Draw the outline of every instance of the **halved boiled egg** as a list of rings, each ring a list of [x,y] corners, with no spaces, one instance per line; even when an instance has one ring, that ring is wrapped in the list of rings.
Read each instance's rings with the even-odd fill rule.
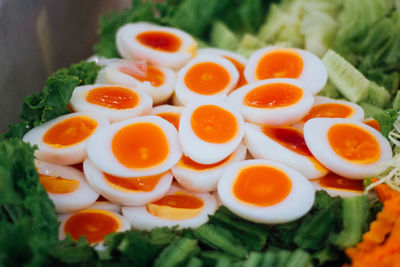
[[[179,71],[177,77],[177,81],[173,100],[175,105],[186,105],[191,101],[206,96],[212,96],[225,99],[228,93],[236,86],[239,76],[237,69],[228,59],[216,56],[207,56],[203,55],[197,57],[192,60]]]
[[[97,167],[108,174],[121,177],[140,177],[160,174],[168,170],[178,162],[182,154],[178,134],[176,129],[172,124],[158,116],[143,116],[115,123],[97,132],[90,139],[88,143],[87,150],[88,156]]]
[[[108,200],[100,195],[98,199],[90,206],[89,205],[88,209],[97,209],[108,210],[117,213],[121,213],[121,206]]]
[[[194,228],[199,226],[208,221],[208,216],[214,213],[217,207],[217,203],[214,197],[208,193],[197,193],[186,190],[176,184],[173,184],[167,194],[157,201],[149,203],[145,206],[133,207],[122,207],[122,215],[129,221],[134,229],[145,230],[150,230],[156,227],[169,227],[178,226],[178,229],[189,228]]]
[[[375,129],[380,132],[380,125],[378,121],[376,119],[372,118],[368,118],[366,119],[362,122],[369,126]]]
[[[351,197],[363,194],[364,190],[363,184],[363,180],[349,179],[338,175],[330,171],[328,174],[318,179],[312,180],[311,182],[316,190],[323,190],[327,192],[331,196]]]
[[[308,149],[301,131],[293,127],[273,127],[257,125],[246,123],[246,129],[244,139],[250,153],[256,158],[274,160],[282,163],[295,169],[304,175],[307,179],[314,179],[325,175],[329,172],[322,164],[317,161]]]
[[[382,170],[382,164],[392,158],[392,152],[390,144],[381,134],[373,128],[361,122],[357,122],[349,119],[333,118],[315,118],[306,122],[304,126],[304,136],[307,146],[315,157],[325,166],[332,171],[344,177],[354,179],[362,179],[373,176]]]
[[[59,229],[59,239],[61,240],[65,239],[67,234],[69,234],[73,240],[77,241],[80,237],[85,236],[89,243],[94,244],[102,243],[106,235],[116,232],[122,232],[130,229],[131,227],[129,223],[126,219],[117,213],[108,210],[98,209],[86,209],[75,213],[60,215],[59,220],[61,223]]]
[[[105,116],[112,122],[124,120],[138,116],[149,114],[153,104],[152,99],[148,94],[140,90],[125,86],[114,86],[97,84],[95,85],[91,85],[79,86],[74,89],[70,102],[72,109],[79,112],[80,111],[96,112]]]
[[[274,78],[290,78],[302,80],[307,85],[304,89],[312,94],[316,94],[325,86],[328,77],[326,68],[322,61],[317,56],[310,52],[302,49],[277,47],[270,46],[261,49],[253,53],[249,59],[244,72],[246,79],[249,83],[262,80]]]
[[[234,213],[248,220],[260,223],[272,224],[283,223],[295,220],[307,213],[312,207],[314,200],[314,190],[312,185],[305,177],[295,170],[280,163],[272,161],[259,159],[257,160],[248,160],[234,163],[229,166],[223,174],[218,183],[218,194],[223,204]]]
[[[49,197],[53,202],[58,213],[68,213],[73,212],[87,208],[95,202],[99,195],[99,194],[92,189],[86,181],[85,176],[82,172],[72,167],[56,165],[38,161],[35,162],[39,176],[39,180],[48,194]]]
[[[180,68],[188,62],[191,58],[195,56],[197,45],[195,40],[187,33],[181,30],[175,28],[155,25],[149,23],[139,22],[126,24],[117,31],[116,38],[116,43],[118,51],[123,58],[132,60],[135,59],[145,59],[153,65],[157,67],[166,67],[176,69]]]
[[[161,198],[169,189],[173,178],[169,171],[167,172],[151,176],[143,177],[135,177],[129,178],[123,177],[119,177],[103,172],[96,167],[90,159],[86,159],[84,162],[84,172],[89,183],[95,191],[111,201],[122,205],[133,206],[143,205],[147,203]]]
[[[247,59],[241,55],[237,53],[232,52],[232,51],[215,48],[203,48],[198,50],[198,54],[199,56],[204,55],[209,55],[220,56],[225,58],[232,62],[235,66],[239,74],[239,78],[237,83],[234,89],[233,90],[247,84],[246,78],[245,78],[244,74],[244,70],[247,63]]]
[[[180,123],[179,136],[184,154],[197,163],[206,164],[211,164],[219,162],[227,157],[237,148],[241,141],[244,134],[244,122],[241,114],[232,107],[220,100],[211,98],[204,98],[194,101],[183,109],[181,116]]]
[[[160,117],[166,120],[175,126],[176,129],[179,130],[179,123],[181,114],[183,107],[181,106],[165,105],[161,105],[153,108],[151,112],[151,115],[155,115]]]
[[[194,161],[187,156],[183,156],[177,164],[172,169],[173,175],[180,185],[187,189],[198,192],[207,192],[212,191],[217,189],[217,183],[223,172],[227,167],[231,163],[239,161],[244,160],[246,156],[246,148],[242,142],[236,150],[227,157],[220,161],[216,163],[210,164],[201,164]]]
[[[90,136],[91,136],[99,130],[109,125],[109,121],[106,117],[92,113],[86,112],[77,112],[57,117],[48,121],[39,126],[32,129],[23,137],[23,141],[33,145],[37,145],[39,149],[35,150],[35,157],[42,161],[62,165],[70,165],[82,162],[87,157],[86,150],[87,142]]]
[[[175,86],[176,78],[176,73],[172,70],[168,68],[158,67],[151,65],[147,65],[142,72],[138,72],[136,67],[132,62],[125,60],[115,60],[106,66],[102,71],[102,75],[101,82],[108,84],[123,85],[141,89],[143,90],[151,96],[155,104],[159,104],[167,101],[172,94]]]
[[[305,90],[305,86],[300,80],[292,79],[270,79],[248,84],[232,92],[228,97],[228,103],[241,111],[246,121],[261,124],[279,126],[298,121],[308,113],[314,102],[313,95]]]

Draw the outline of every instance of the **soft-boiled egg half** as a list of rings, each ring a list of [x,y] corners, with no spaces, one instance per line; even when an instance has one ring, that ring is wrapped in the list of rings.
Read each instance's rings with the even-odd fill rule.
[[[283,127],[274,127],[264,126],[246,123],[246,129],[244,139],[248,149],[254,158],[274,160],[280,162],[297,170],[309,179],[314,179],[325,175],[329,172],[323,165],[316,160],[307,147],[302,132],[296,128],[287,126]]]
[[[380,132],[380,125],[378,121],[376,119],[372,118],[368,118],[366,119],[362,122],[369,126],[375,129]]]
[[[239,161],[244,160],[246,156],[246,149],[245,145],[241,143],[234,152],[227,157],[220,161],[216,163],[210,164],[201,164],[194,161],[187,156],[183,156],[177,164],[172,168],[172,172],[174,177],[180,185],[189,190],[200,192],[207,192],[216,190],[218,181],[222,174],[229,164]]]
[[[103,242],[106,235],[116,232],[122,232],[130,229],[131,227],[128,221],[123,217],[117,213],[108,210],[100,209],[86,209],[75,213],[60,215],[59,220],[61,223],[59,229],[59,239],[62,240],[66,238],[67,234],[69,234],[73,240],[77,241],[80,237],[85,236],[88,242],[92,244],[98,244]]]
[[[141,177],[133,177],[129,178],[125,177],[119,177],[103,172],[95,166],[90,159],[86,159],[84,163],[84,172],[88,182],[92,187],[96,191],[107,199],[122,205],[133,206],[143,205],[147,203],[161,198],[169,189],[173,178],[169,171],[167,172],[151,176]]]
[[[186,190],[177,184],[173,184],[167,194],[157,201],[149,203],[145,206],[133,207],[122,207],[122,215],[131,223],[133,229],[146,230],[150,230],[156,227],[169,227],[178,226],[178,229],[189,228],[194,228],[200,226],[208,221],[208,216],[213,214],[217,207],[217,203],[215,197],[208,193],[197,193]]]
[[[141,89],[147,93],[152,97],[154,104],[159,104],[167,101],[172,94],[175,86],[176,78],[176,73],[172,70],[168,68],[158,67],[151,65],[147,65],[143,67],[143,70],[138,71],[138,67],[130,61],[124,60],[115,60],[107,65],[101,72],[101,79],[99,79],[102,83],[128,86]]]
[[[314,96],[305,89],[305,84],[299,80],[293,79],[276,79],[271,79],[255,82],[241,87],[231,93],[228,97],[228,103],[238,109],[242,113],[245,120],[253,123],[278,126],[284,125],[298,121],[308,113],[314,102]]]
[[[95,112],[106,117],[112,122],[120,121],[135,117],[149,114],[152,108],[152,98],[146,93],[144,91],[125,86],[118,86],[97,84],[95,85],[91,85],[79,86],[74,89],[70,102],[72,109],[76,111],[89,112]]]
[[[197,163],[206,164],[211,164],[219,162],[227,157],[237,148],[241,141],[244,134],[244,122],[241,114],[232,107],[221,100],[210,98],[202,98],[197,101],[194,101],[185,107],[182,112],[180,121],[179,136],[184,154]]]
[[[241,217],[258,223],[275,224],[288,222],[299,218],[308,212],[312,207],[314,200],[314,189],[310,182],[302,175],[297,171],[283,164],[272,161],[256,159],[238,162],[231,164],[223,174],[218,183],[218,194],[222,204],[233,212]]]
[[[151,112],[151,115],[155,115],[161,117],[169,122],[174,125],[177,130],[179,130],[179,123],[181,114],[183,107],[181,106],[165,105],[161,105],[153,108]]]
[[[90,209],[102,209],[111,211],[117,213],[121,213],[121,206],[108,200],[100,195],[98,199],[92,205],[87,208]]]
[[[198,50],[198,54],[199,56],[204,55],[209,55],[220,56],[225,58],[232,62],[235,66],[239,74],[239,78],[235,87],[233,90],[247,84],[246,78],[245,78],[244,74],[244,70],[247,63],[247,59],[241,55],[228,50],[226,50],[215,48],[203,48]]]
[[[207,55],[209,56],[202,55],[197,57],[192,60],[179,71],[177,77],[177,81],[173,101],[177,105],[187,105],[189,102],[204,96],[211,96],[225,99],[228,93],[236,86],[239,76],[239,74],[234,64],[230,61],[222,57]]]
[[[119,54],[126,59],[145,59],[153,65],[159,67],[164,67],[176,69],[180,68],[188,62],[191,58],[195,56],[197,45],[195,40],[190,35],[183,31],[175,28],[160,26],[148,23],[138,22],[140,23],[134,23],[126,24],[117,31],[116,38],[116,43]]]
[[[270,46],[261,49],[253,53],[249,59],[244,72],[246,79],[249,83],[262,80],[274,78],[290,78],[302,80],[306,85],[305,89],[312,94],[316,94],[325,86],[328,77],[326,68],[322,61],[315,55],[308,51],[302,49],[277,47]]]
[[[88,184],[83,173],[75,168],[66,166],[61,166],[38,161],[35,162],[39,176],[39,180],[48,194],[49,197],[55,205],[57,212],[62,213],[68,213],[77,211],[88,207],[96,201],[99,195]]]
[[[119,177],[140,177],[160,174],[168,170],[178,162],[181,157],[182,152],[177,131],[172,124],[158,116],[143,116],[115,123],[97,132],[90,139],[88,143],[87,150],[88,156],[95,165],[104,172]]]
[[[108,119],[104,116],[87,112],[77,112],[57,117],[48,121],[39,126],[32,129],[23,137],[23,141],[39,147],[35,152],[35,157],[42,161],[62,165],[69,165],[82,162],[87,157],[86,150],[87,142],[90,136],[91,136],[99,130],[109,125]]]
[[[304,126],[304,136],[307,146],[315,157],[326,167],[332,171],[344,177],[354,179],[362,179],[373,176],[382,171],[382,164],[392,158],[392,152],[390,144],[382,134],[373,128],[361,122],[357,122],[349,119],[333,118],[315,118],[306,122]]]
[[[349,179],[336,174],[330,171],[328,174],[318,179],[312,180],[311,182],[316,190],[323,190],[327,192],[331,196],[351,197],[363,194],[364,191],[363,180]]]

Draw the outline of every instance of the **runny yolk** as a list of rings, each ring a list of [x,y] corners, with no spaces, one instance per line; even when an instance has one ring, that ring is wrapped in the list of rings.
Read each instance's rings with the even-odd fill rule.
[[[138,105],[139,99],[138,95],[134,92],[128,89],[122,87],[112,86],[108,86],[106,87],[101,87],[93,89],[89,91],[86,97],[86,101],[90,103],[108,108],[120,110],[124,109],[128,109],[136,107]]]
[[[131,71],[129,68],[125,67],[120,67],[119,69],[121,72],[131,76],[141,82],[148,81],[151,85],[156,87],[161,86],[164,82],[165,78],[163,72],[156,68],[148,65],[146,75],[145,77],[141,77],[136,74],[136,72]]]
[[[369,120],[365,120],[364,123],[375,129],[380,132],[380,126],[379,122],[375,119],[367,119]]]
[[[156,115],[160,117],[161,117],[169,122],[174,125],[177,130],[179,130],[180,114],[178,113],[166,112],[164,113],[160,113]]]
[[[192,91],[199,94],[206,95],[212,95],[218,93],[226,88],[230,82],[230,74],[225,68],[218,64],[211,62],[204,62],[193,65],[187,72],[184,78],[184,81],[187,87]]]
[[[97,122],[89,117],[83,116],[78,116],[66,119],[56,124],[52,127],[44,134],[43,138],[43,142],[51,146],[58,148],[74,145],[85,140],[94,132],[97,127]]]
[[[274,167],[268,166],[250,166],[241,170],[237,176],[233,186],[233,193],[239,200],[256,206],[269,206],[277,204],[286,198],[290,193],[292,185],[291,181],[285,173]]]
[[[165,174],[166,173],[163,173],[158,175],[142,177],[137,177],[127,178],[114,176],[110,174],[106,173],[103,173],[106,181],[112,186],[113,186],[120,190],[135,191],[140,191],[149,192],[153,190],[160,180]]]
[[[204,164],[198,163],[186,156],[182,156],[178,164],[185,167],[199,171],[207,170],[215,168],[223,165],[231,160],[233,156],[233,154],[230,155],[224,159],[216,163],[210,164]]]
[[[79,181],[78,180],[66,179],[61,177],[57,177],[45,175],[43,174],[39,174],[39,180],[40,182],[48,193],[59,194],[65,194],[73,192],[78,189],[79,185]]]
[[[148,212],[153,215],[159,217],[166,219],[175,220],[179,220],[192,218],[198,215],[201,211],[204,205],[203,200],[192,195],[190,195],[180,191],[178,191],[173,194],[165,196],[159,200],[148,204],[147,207]]]
[[[244,71],[245,67],[243,64],[236,60],[230,57],[224,56],[224,58],[228,59],[236,68],[239,74],[239,78],[235,88],[232,90],[234,90],[242,86],[247,84],[247,81],[244,75]]]
[[[339,103],[326,103],[324,104],[320,104],[313,107],[312,108],[309,112],[302,120],[305,122],[313,118],[347,118],[351,116],[354,112],[353,108],[350,107],[346,105]]]
[[[179,50],[182,42],[180,38],[173,34],[165,32],[155,31],[147,31],[149,32],[144,32],[137,35],[136,38],[140,43],[151,48],[155,50],[158,50],[164,52],[175,52]]]
[[[69,218],[66,222],[64,228],[65,232],[70,234],[72,238],[76,241],[82,236],[86,236],[89,243],[95,243],[103,241],[106,235],[118,231],[121,227],[121,223],[120,219],[110,212],[105,210],[93,210],[89,209],[76,213]]]
[[[328,140],[330,145],[334,151],[338,155],[346,160],[354,162],[361,164],[367,164],[372,163],[378,160],[380,156],[380,147],[378,142],[374,136],[366,130],[361,127],[356,125],[349,124],[343,123],[345,124],[338,124],[331,126],[328,132]]]
[[[286,148],[296,153],[306,156],[310,157],[312,155],[307,146],[304,139],[302,132],[294,128],[289,127],[285,127],[275,128],[264,126],[261,131],[266,135]]]
[[[348,179],[338,175],[332,172],[329,172],[328,174],[318,179],[318,181],[321,186],[321,187],[326,188],[339,189],[352,191],[363,192],[364,187],[363,186],[363,180],[358,180]]]
[[[303,94],[303,90],[296,86],[290,84],[280,83],[275,83],[271,84],[268,84],[257,87],[246,94],[242,103],[248,106],[256,108],[279,108],[289,106],[294,104],[298,102],[302,98]]]
[[[193,111],[191,119],[191,126],[194,132],[198,137],[204,141],[211,143],[215,143],[219,144],[228,142],[234,138],[237,132],[238,128],[238,124],[236,119],[234,115],[230,112],[222,108],[215,105],[205,105],[199,107]]]
[[[255,72],[257,80],[262,80],[272,78],[298,78],[302,72],[303,68],[303,61],[301,57],[298,53],[294,51],[282,50],[275,50],[265,54],[260,60],[256,68]]]
[[[161,128],[154,124],[146,122],[139,122],[126,126],[118,131],[114,136],[112,140],[112,152],[120,163],[129,168],[148,168],[156,166],[162,163],[169,155],[169,145],[165,134]]]

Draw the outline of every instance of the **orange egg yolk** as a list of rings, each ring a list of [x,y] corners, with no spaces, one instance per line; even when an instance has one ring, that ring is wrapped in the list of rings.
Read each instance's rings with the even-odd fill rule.
[[[164,132],[160,127],[154,124],[145,122],[136,123],[126,126],[118,131],[114,136],[112,140],[112,152],[120,163],[129,168],[148,168],[156,166],[165,161],[169,154],[169,146],[168,141]]]
[[[187,194],[177,190],[174,194],[165,196],[159,200],[148,204],[147,209],[149,213],[155,216],[171,220],[179,220],[192,218],[198,215],[201,211],[204,205],[203,200],[192,195]]]
[[[66,119],[56,124],[52,127],[44,134],[43,138],[43,142],[51,146],[58,148],[74,145],[83,141],[89,137],[93,133],[97,127],[97,122],[89,117],[83,116],[77,116],[70,118]]]
[[[305,122],[313,118],[347,118],[351,116],[354,112],[353,108],[344,104],[338,103],[327,103],[323,104],[320,104],[313,107],[312,108],[309,112],[302,120]]]
[[[114,176],[110,174],[106,173],[103,173],[104,175],[105,180],[112,186],[122,191],[139,191],[148,192],[153,191],[155,187],[163,176],[166,174],[164,173],[158,175],[141,177],[137,177],[127,178]]]
[[[78,189],[79,185],[79,181],[77,180],[66,179],[61,177],[57,177],[45,175],[43,174],[39,174],[39,180],[40,182],[48,193],[59,194],[65,194],[73,192]]]
[[[280,83],[273,83],[260,86],[248,92],[244,98],[243,103],[248,106],[256,108],[279,108],[289,106],[294,104],[298,102],[302,98],[303,94],[303,90],[300,88],[290,84]]]
[[[259,61],[255,71],[256,77],[259,80],[274,78],[298,78],[302,72],[303,68],[303,61],[301,57],[298,53],[294,51],[280,50],[275,50],[265,54]]]
[[[196,64],[189,69],[184,77],[184,81],[187,87],[192,91],[199,94],[206,95],[212,95],[218,93],[226,88],[230,82],[230,75],[228,71],[223,67],[218,64],[211,62],[204,62]]]
[[[121,223],[120,219],[109,211],[101,210],[91,210],[89,209],[76,213],[69,218],[66,222],[64,228],[65,232],[70,234],[72,238],[76,241],[82,236],[86,236],[89,243],[95,243],[103,241],[106,235],[118,231],[121,227]]]
[[[364,187],[363,186],[363,180],[358,180],[348,179],[338,175],[332,172],[329,172],[328,174],[318,179],[319,184],[324,188],[338,189],[345,190],[361,192],[363,192]]]
[[[267,136],[286,148],[296,153],[300,154],[304,156],[312,156],[312,155],[307,146],[305,142],[304,137],[302,132],[294,128],[290,127],[281,127],[277,128],[269,127],[264,126],[266,127],[262,127],[262,132]]]
[[[233,186],[233,192],[236,198],[246,203],[257,206],[269,206],[274,205],[284,200],[290,193],[292,185],[291,181],[285,173],[275,167],[265,166],[250,166],[241,170],[237,176]]]
[[[164,52],[176,52],[180,49],[181,45],[182,42],[180,38],[175,35],[171,33],[156,31],[147,31],[149,32],[144,32],[137,35],[136,38],[140,43],[152,49]]]
[[[365,120],[364,123],[380,132],[380,126],[379,122],[375,119],[367,119],[369,120]]]
[[[239,74],[239,78],[236,86],[233,90],[237,89],[238,88],[247,84],[247,81],[244,75],[244,71],[245,67],[243,64],[236,60],[230,57],[224,56],[224,58],[228,59],[236,68]]]
[[[93,89],[89,91],[86,97],[86,101],[90,103],[108,108],[120,110],[124,109],[128,109],[136,107],[138,105],[139,99],[138,95],[134,92],[128,89],[121,87],[110,86],[106,87],[101,87]]]
[[[156,115],[166,120],[175,126],[176,129],[179,130],[180,116],[180,114],[178,113],[167,112],[163,113],[160,113]]]
[[[236,136],[238,129],[238,123],[234,115],[230,112],[222,108],[215,105],[205,105],[199,107],[193,111],[191,119],[191,126],[195,134],[202,140],[210,143],[214,143],[218,144],[225,143],[231,140]]]
[[[163,72],[156,68],[148,65],[146,75],[143,77],[138,76],[137,74],[126,67],[120,67],[119,70],[124,73],[133,77],[141,82],[145,81],[150,82],[151,85],[156,87],[161,86],[164,82],[165,78]]]
[[[203,171],[219,167],[225,164],[231,160],[233,156],[233,154],[230,155],[224,159],[216,163],[210,164],[204,164],[198,163],[186,156],[182,156],[178,164],[181,166],[185,167],[198,171]]]
[[[336,124],[331,127],[328,131],[328,140],[330,145],[336,154],[348,161],[355,162],[361,164],[367,164],[372,163],[378,160],[380,156],[380,147],[378,142],[374,136],[366,130],[357,125],[347,124]]]

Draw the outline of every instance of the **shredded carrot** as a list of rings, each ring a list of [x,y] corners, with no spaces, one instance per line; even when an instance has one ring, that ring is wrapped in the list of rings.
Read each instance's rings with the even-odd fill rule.
[[[376,186],[375,185],[374,190],[378,198],[382,203],[391,198],[399,194],[400,194],[400,192],[397,191],[392,189],[386,184],[380,184]],[[373,178],[372,177],[371,182],[375,182],[379,180],[377,178]]]

